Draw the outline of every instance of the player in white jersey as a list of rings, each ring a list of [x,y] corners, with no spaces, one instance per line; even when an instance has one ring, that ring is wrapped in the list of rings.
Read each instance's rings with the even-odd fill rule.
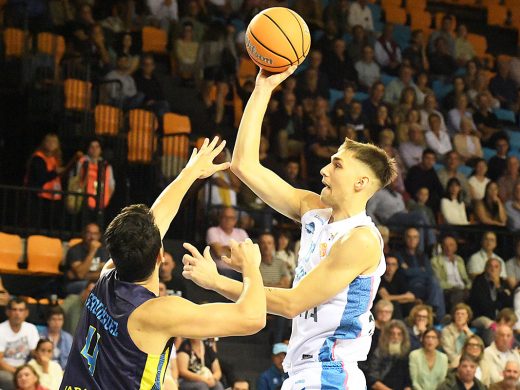
[[[324,187],[320,195],[304,190],[296,189],[259,163],[259,150],[261,125],[272,91],[295,70],[294,66],[282,74],[270,75],[261,70],[257,78],[256,86],[247,104],[237,137],[231,167],[234,173],[256,193],[262,200],[281,213],[302,223],[301,246],[295,278],[292,289],[266,288],[267,308],[270,313],[293,319],[293,330],[283,368],[289,373],[289,378],[284,382],[283,389],[344,389],[361,390],[366,388],[365,377],[356,364],[359,360],[365,360],[370,347],[374,324],[370,309],[385,267],[381,237],[365,211],[367,202],[375,192],[392,181],[396,174],[394,161],[382,150],[372,145],[358,143],[347,139],[321,171]],[[185,261],[184,275],[203,287],[214,290],[232,300],[237,300],[242,284],[217,274],[215,265],[196,261]]]

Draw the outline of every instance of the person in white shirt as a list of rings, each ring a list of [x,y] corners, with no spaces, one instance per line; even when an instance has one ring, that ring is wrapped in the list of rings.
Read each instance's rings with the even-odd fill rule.
[[[488,231],[483,234],[481,244],[481,249],[477,252],[472,255],[467,265],[467,270],[469,275],[473,279],[484,271],[485,265],[488,260],[494,258],[498,260],[501,264],[501,271],[500,278],[506,278],[506,269],[504,260],[494,252],[497,245],[497,238],[496,234],[492,231]]]
[[[152,16],[159,24],[160,28],[168,32],[170,28],[171,23],[178,21],[178,5],[177,0],[147,0],[148,7]]]
[[[430,130],[426,132],[425,136],[426,142],[428,147],[435,151],[438,159],[442,159],[446,154],[452,150],[452,146],[449,135],[444,131],[442,131],[441,126],[442,123],[440,114],[435,113],[429,114],[429,124]]]
[[[503,378],[503,371],[507,362],[509,361],[513,361],[520,364],[520,356],[519,352],[511,347],[513,342],[513,331],[509,325],[499,325],[496,330],[494,342],[484,350],[482,365],[488,373],[487,377],[483,379],[484,384],[488,386],[495,383],[500,382]]]
[[[454,225],[468,225],[469,223],[467,216],[465,204],[463,200],[460,181],[456,178],[452,178],[448,180],[445,196],[441,200],[441,212],[444,220],[447,224]]]
[[[468,182],[470,189],[470,193],[472,201],[478,200],[482,200],[485,194],[485,190],[490,180],[486,175],[488,168],[487,162],[483,158],[476,160],[474,174],[469,178]]]
[[[423,132],[419,125],[413,124],[409,126],[408,132],[408,136],[409,140],[403,143],[399,146],[399,153],[406,166],[406,168],[410,168],[420,163],[422,159],[422,155],[425,149],[424,144]]]
[[[352,3],[349,10],[348,23],[349,27],[352,28],[357,25],[362,26],[366,31],[373,32],[374,30],[373,19],[371,10],[367,4],[367,0],[358,0]]]
[[[13,390],[13,375],[17,367],[22,366],[35,348],[39,339],[39,335],[36,326],[25,321],[29,314],[26,302],[19,298],[12,298],[9,302],[6,310],[8,319],[0,324],[0,388],[4,390]]]
[[[380,69],[378,64],[374,60],[374,49],[369,45],[365,45],[363,49],[362,60],[355,62],[355,67],[360,85],[366,90],[370,90],[373,84],[380,79]]]
[[[520,281],[520,239],[517,239],[515,247],[515,256],[511,257],[506,263],[506,269],[507,279],[508,283],[512,289],[516,288],[516,287]]]
[[[27,363],[34,368],[39,377],[40,384],[44,387],[50,390],[58,390],[63,376],[63,371],[58,363],[52,360],[53,350],[53,344],[51,340],[43,338],[38,341],[34,355],[35,357]]]
[[[424,102],[423,107],[420,112],[421,117],[420,122],[421,127],[427,131],[430,130],[429,118],[431,114],[435,113],[440,116],[441,122],[441,131],[447,131],[447,129],[444,118],[441,112],[437,108],[437,100],[434,94],[426,94],[424,98]]]

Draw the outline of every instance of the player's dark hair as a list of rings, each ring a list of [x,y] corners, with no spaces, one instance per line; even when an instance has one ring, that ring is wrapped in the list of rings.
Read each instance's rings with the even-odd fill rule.
[[[150,210],[146,205],[139,204],[126,207],[112,220],[105,232],[105,241],[111,257],[114,262],[118,275],[119,279],[128,282],[138,282],[146,280],[153,272],[156,265],[156,260],[162,245],[159,229],[155,223],[154,217]]]

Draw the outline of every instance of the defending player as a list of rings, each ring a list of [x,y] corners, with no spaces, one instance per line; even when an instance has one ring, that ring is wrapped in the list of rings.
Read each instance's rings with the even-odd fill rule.
[[[272,91],[295,70],[294,66],[282,74],[269,75],[262,71],[258,75],[255,88],[244,112],[233,155],[231,170],[264,201],[277,211],[302,223],[301,244],[295,278],[292,289],[266,288],[267,311],[293,320],[293,327],[287,355],[283,366],[290,378],[284,382],[283,389],[366,389],[365,376],[357,366],[357,361],[366,360],[374,328],[374,321],[370,311],[385,265],[380,235],[365,211],[367,202],[374,193],[392,181],[396,174],[394,162],[380,148],[347,140],[332,157],[330,163],[321,170],[324,187],[320,195],[294,188],[259,163],[259,149],[261,125]],[[240,283],[217,274],[214,265],[186,259],[184,275],[202,286],[216,291],[230,299],[237,299],[242,288]],[[224,259],[233,265],[233,259]]]
[[[258,247],[249,241],[241,244],[231,243],[231,258],[239,264],[244,276],[244,286],[239,293],[240,297],[236,304],[217,304],[197,305],[179,297],[157,297],[159,292],[159,267],[163,257],[162,239],[167,231],[184,195],[196,179],[209,177],[213,172],[229,168],[229,163],[214,165],[212,160],[224,149],[225,141],[218,146],[216,137],[210,144],[207,138],[200,150],[194,151],[186,167],[175,180],[161,194],[150,209],[143,205],[134,205],[126,208],[111,222],[105,234],[106,244],[112,258],[103,269],[101,277],[86,301],[82,318],[77,329],[62,383],[60,389],[70,390],[161,389],[173,341],[172,336],[199,338],[232,335],[243,335],[255,333],[265,326],[265,295],[259,270],[260,254]],[[213,263],[207,246],[203,256],[193,246],[185,244],[191,255],[184,255],[193,261]],[[210,387],[212,378],[208,378],[207,383]]]

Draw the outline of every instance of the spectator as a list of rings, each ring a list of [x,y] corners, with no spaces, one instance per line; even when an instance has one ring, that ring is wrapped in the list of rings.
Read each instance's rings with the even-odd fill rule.
[[[210,246],[213,259],[214,259],[220,272],[225,275],[236,278],[240,278],[240,276],[237,272],[233,270],[222,260],[222,256],[230,256],[230,240],[234,240],[238,242],[242,242],[249,237],[245,230],[236,227],[237,221],[237,217],[236,210],[231,207],[225,207],[220,210],[219,221],[219,225],[208,229],[206,236],[206,243]]]
[[[386,86],[385,91],[384,101],[389,104],[393,106],[397,105],[401,96],[402,90],[406,87],[411,87],[418,90],[413,81],[413,72],[412,68],[406,65],[400,67],[399,73],[399,77],[393,80]]]
[[[355,64],[357,62],[361,60],[363,48],[369,43],[368,35],[364,28],[360,25],[355,25],[352,29],[352,42],[348,43],[347,50],[347,55],[350,61]]]
[[[487,70],[483,69],[479,69],[477,72],[476,78],[472,86],[467,92],[470,99],[471,104],[477,109],[479,104],[478,100],[479,94],[485,94],[488,98],[488,103],[490,108],[493,109],[500,108],[500,104],[499,100],[494,97],[489,90],[489,75]]]
[[[306,153],[308,176],[310,189],[318,192],[321,191],[322,187],[320,171],[324,166],[330,162],[330,158],[337,150],[337,137],[333,135],[333,130],[327,118],[323,118],[318,121],[315,137],[309,141]]]
[[[431,208],[427,205],[429,198],[429,191],[427,187],[422,187],[414,194],[413,198],[409,200],[407,206],[409,211],[413,212],[414,211],[421,211],[426,217],[427,225],[432,226],[436,225],[437,221],[435,216]]]
[[[81,242],[71,247],[67,252],[65,259],[65,292],[68,294],[79,294],[87,285],[89,280],[97,280],[104,265],[109,259],[109,253],[101,242],[102,234],[99,225],[92,223],[88,223],[83,229]]]
[[[411,352],[409,357],[410,375],[413,389],[435,390],[440,383],[445,379],[448,369],[448,358],[445,354],[437,350],[439,343],[439,336],[437,331],[433,328],[429,328],[422,334],[421,341],[422,347]]]
[[[520,384],[518,383],[520,376],[520,366],[519,362],[515,361],[508,361],[505,366],[503,372],[503,380],[499,382],[492,384],[489,389],[492,390],[520,390]]]
[[[475,58],[476,54],[475,50],[472,44],[467,40],[468,33],[466,25],[460,23],[457,29],[457,36],[455,40],[455,58],[459,67],[461,67],[466,65],[469,61]]]
[[[509,142],[506,136],[498,136],[495,141],[495,146],[496,154],[488,160],[488,168],[487,177],[493,181],[497,181],[501,177],[505,171],[507,166],[507,158],[509,150]]]
[[[106,42],[104,30],[100,24],[96,23],[89,27],[89,34],[83,48],[83,59],[90,64],[92,74],[91,75],[92,79],[99,80],[107,73],[111,66],[111,61],[109,48]],[[131,70],[131,64],[129,64],[129,70]]]
[[[7,390],[13,390],[13,375],[18,367],[22,366],[35,348],[39,339],[38,332],[34,325],[25,321],[29,314],[26,302],[19,298],[12,298],[7,305],[7,315],[8,319],[0,324],[0,388]]]
[[[425,135],[426,143],[428,147],[435,151],[439,160],[443,160],[447,153],[452,150],[452,146],[449,135],[446,131],[442,131],[441,126],[442,125],[441,116],[435,113],[431,113],[429,117],[429,124],[430,130],[427,131]]]
[[[516,232],[520,230],[520,183],[517,183],[514,188],[513,194],[513,198],[505,203],[505,207],[506,213],[508,217],[508,222],[507,227],[508,225],[509,230]]]
[[[458,390],[463,389],[482,390],[486,390],[486,386],[475,376],[478,368],[478,363],[475,358],[469,355],[463,355],[460,360],[455,376],[448,376],[444,382],[440,384],[437,390]]]
[[[459,303],[452,307],[452,319],[451,323],[444,327],[441,334],[441,344],[443,351],[447,354],[450,368],[457,367],[464,347],[473,335],[473,333],[469,327],[469,324],[472,319],[473,313],[470,307],[463,303]],[[473,341],[473,343],[477,343],[477,341]]]
[[[356,133],[356,140],[366,142],[370,139],[370,132],[369,128],[365,126],[366,120],[363,116],[362,111],[362,104],[358,101],[354,100],[351,105],[350,112],[346,115],[345,120],[346,127],[353,129]]]
[[[464,260],[461,256],[457,255],[457,243],[454,237],[450,236],[445,236],[442,241],[442,254],[432,257],[431,262],[433,270],[444,292],[446,305],[448,310],[460,303],[465,301],[468,297],[471,286],[471,281],[467,274]]]
[[[162,29],[169,32],[171,24],[178,21],[179,17],[178,6],[177,0],[147,0],[147,4],[152,16],[154,24],[156,24]]]
[[[353,63],[348,60],[346,49],[346,42],[341,38],[337,38],[334,42],[333,51],[325,55],[322,68],[329,81],[329,87],[340,90],[344,88],[345,82],[353,82],[357,81],[357,74]]]
[[[287,345],[283,343],[274,344],[272,351],[272,361],[273,363],[270,368],[262,373],[259,377],[257,381],[257,390],[275,390],[280,389],[285,379],[285,376],[282,364],[285,357],[287,353]]]
[[[520,239],[516,239],[515,246],[515,255],[508,260],[505,264],[506,271],[508,283],[511,289],[514,290],[518,285],[520,281]]]
[[[411,87],[405,87],[402,91],[398,106],[394,108],[393,113],[393,117],[394,121],[398,127],[397,129],[399,141],[401,142],[405,139],[401,134],[404,132],[401,129],[401,125],[405,124],[409,126],[412,124],[416,124],[420,125],[420,112],[416,109],[417,105],[417,97],[416,90]]]
[[[491,111],[489,96],[485,93],[481,93],[477,95],[477,104],[478,110],[473,115],[473,120],[479,134],[479,136],[483,145],[488,146],[493,145],[496,141],[497,137],[501,132],[499,125],[497,116]]]
[[[205,202],[211,206],[216,206],[233,207],[237,206],[237,195],[239,192],[241,184],[238,178],[229,169],[225,169],[210,177],[205,186]],[[229,162],[231,158],[229,150],[223,149],[215,159],[215,163],[218,164]],[[264,138],[261,142],[260,149],[260,154],[266,154],[269,146],[268,140]]]
[[[481,200],[484,198],[485,193],[485,189],[490,180],[486,175],[488,168],[487,161],[481,158],[476,160],[475,164],[475,168],[473,173],[469,179],[468,182],[472,201]]]
[[[262,233],[258,239],[261,255],[261,262],[260,269],[264,285],[268,287],[273,287],[288,288],[290,284],[289,272],[288,271],[285,263],[282,259],[275,256],[275,241],[273,235],[270,233]]]
[[[175,40],[174,49],[172,56],[172,60],[174,65],[173,69],[175,69],[180,78],[188,85],[194,81],[196,69],[197,55],[199,48],[199,44],[194,35],[194,26],[193,22],[187,20],[182,23],[182,28],[179,39]]]
[[[174,272],[174,270],[176,267],[176,263],[172,256],[169,252],[164,251],[163,258],[159,271],[159,278],[161,282],[165,284],[166,294],[169,295],[175,295],[187,298],[187,288],[184,279]]]
[[[488,374],[485,367],[483,366],[482,361],[484,353],[485,345],[482,339],[478,335],[474,334],[469,336],[463,346],[462,350],[461,355],[457,360],[457,365],[463,355],[469,355],[475,359],[478,365],[475,377],[481,381],[488,376]]]
[[[110,86],[109,96],[111,105],[120,106],[125,110],[129,110],[138,108],[142,106],[144,102],[145,96],[143,92],[138,91],[134,80],[130,74],[131,67],[129,55],[120,52],[117,57],[117,62],[116,69],[111,71],[105,76],[105,80],[110,81],[114,81]]]
[[[491,92],[500,102],[500,107],[508,109],[515,102],[517,94],[515,81],[510,76],[510,64],[509,60],[503,59],[499,56],[497,62],[497,73],[490,81],[489,88]]]
[[[460,132],[455,135],[453,139],[453,145],[455,150],[466,164],[466,165],[473,166],[476,160],[483,157],[483,153],[479,137],[474,135],[474,130],[472,127],[472,123],[467,117],[462,117],[460,125]]]
[[[64,311],[59,305],[49,307],[46,319],[47,327],[40,332],[40,337],[50,340],[53,348],[51,356],[52,360],[58,362],[62,370],[64,370],[67,363],[72,344],[73,339],[71,334],[63,330],[64,318]],[[52,386],[46,386],[52,388]]]
[[[410,339],[411,350],[415,350],[420,348],[422,336],[424,332],[428,329],[433,326],[433,311],[431,306],[419,303],[414,306],[410,312],[409,316],[407,318],[407,328]]]
[[[371,90],[372,85],[380,79],[380,69],[378,64],[374,60],[374,49],[370,45],[366,45],[363,49],[363,54],[361,60],[355,63],[355,69],[357,73],[357,78],[362,89],[366,91]]]
[[[497,237],[495,232],[491,231],[486,231],[482,236],[481,245],[481,249],[477,252],[471,255],[467,265],[467,270],[471,279],[475,279],[476,276],[484,272],[485,264],[490,258],[494,258],[499,260],[501,264],[501,272],[500,276],[505,279],[506,277],[505,263],[500,256],[494,252],[497,246]]]
[[[393,317],[401,320],[408,315],[409,307],[415,300],[415,295],[409,290],[408,281],[403,271],[400,269],[398,260],[396,256],[392,254],[387,254],[385,258],[386,264],[386,269],[381,281],[378,292],[378,296],[384,301],[390,301],[393,305]],[[377,343],[373,342],[374,349]],[[377,316],[377,304],[376,306],[376,318]],[[377,327],[377,318],[376,320],[376,329]]]
[[[285,263],[286,267],[290,274],[292,280],[294,277],[295,271],[297,258],[295,252],[293,251],[294,247],[290,233],[282,229],[277,236],[275,257],[281,259]]]
[[[437,173],[439,180],[443,187],[446,191],[448,187],[448,181],[453,178],[455,178],[458,180],[461,187],[461,195],[464,202],[468,205],[470,204],[470,191],[468,181],[466,177],[463,173],[459,171],[460,163],[460,157],[458,153],[454,151],[452,151],[447,154],[445,161],[444,167],[440,169]]]
[[[24,364],[16,369],[14,373],[14,385],[13,389],[16,388],[16,390],[51,390],[43,386],[40,383],[38,375],[33,367],[27,364]],[[9,385],[13,387],[13,382]]]
[[[141,66],[139,70],[134,77],[137,90],[144,95],[144,107],[153,112],[161,120],[164,115],[170,111],[170,107],[168,101],[165,99],[161,84],[154,73],[155,69],[155,61],[153,55],[147,54],[142,57]]]
[[[79,321],[81,317],[84,305],[90,293],[95,285],[95,282],[89,281],[87,285],[83,291],[79,295],[75,294],[71,294],[66,297],[63,302],[61,306],[64,312],[64,322],[63,329],[70,334],[74,334],[76,330]]]
[[[330,87],[329,80],[326,73],[322,72],[321,67],[323,60],[323,54],[319,51],[314,49],[309,52],[308,57],[309,64],[308,69],[299,76],[297,86],[300,91],[297,95],[301,98],[306,97],[315,97],[320,96],[328,100],[330,94],[329,91]]]
[[[424,34],[422,30],[418,29],[412,31],[410,45],[403,52],[403,62],[412,67],[416,73],[421,72],[428,71],[429,67],[429,63],[428,58],[426,52],[426,48]]]
[[[10,299],[10,295],[6,288],[4,287],[1,276],[0,278],[0,311],[3,311],[4,313],[0,313],[0,321],[4,322],[7,317],[5,317],[6,307]]]
[[[292,159],[288,159],[285,165],[284,172],[285,173],[284,178],[291,185],[296,188],[303,189],[307,188],[306,181],[300,178],[300,161],[294,158]]]
[[[179,390],[189,390],[205,388],[205,384],[209,389],[216,390],[225,390],[220,380],[222,375],[218,358],[212,348],[206,348],[202,340],[187,339],[182,342],[177,353],[177,360],[179,372]]]
[[[375,44],[375,58],[381,69],[385,73],[392,75],[398,75],[402,60],[401,50],[400,48],[393,38],[394,27],[392,23],[386,23],[384,27],[381,35],[377,40]]]
[[[374,123],[377,121],[378,111],[379,107],[382,103],[385,92],[385,87],[383,83],[378,81],[373,84],[370,90],[369,98],[362,102],[362,108],[364,117],[367,119],[368,123]],[[387,107],[387,115],[389,114]]]
[[[473,310],[475,318],[472,325],[480,329],[488,329],[499,312],[502,308],[512,307],[512,292],[510,291],[505,278],[501,278],[501,264],[499,260],[491,257],[486,263],[485,271],[474,279],[470,294],[469,303]]]
[[[271,133],[271,142],[278,146],[278,156],[284,160],[290,157],[299,157],[304,148],[302,119],[298,114],[295,94],[291,92],[285,92],[282,96],[281,104],[278,110],[270,117]]]
[[[441,112],[437,108],[437,100],[434,94],[433,93],[429,94],[426,94],[424,100],[423,107],[420,111],[420,118],[421,116],[420,123],[421,127],[427,131],[431,130],[429,120],[431,114],[436,114],[439,116],[441,123],[440,127],[441,131],[447,132],[447,128],[445,122],[444,117]]]
[[[513,331],[509,326],[503,325],[497,326],[494,342],[484,350],[484,355],[482,364],[486,367],[489,376],[483,383],[487,385],[494,384],[503,380],[504,376],[503,373],[507,362],[511,361],[520,364],[520,356],[519,352],[511,347],[513,340]]]
[[[460,76],[456,76],[453,80],[453,90],[444,97],[443,101],[443,105],[446,112],[456,107],[459,97],[466,94],[466,86],[464,77]],[[450,122],[448,126],[451,132],[452,131]]]
[[[337,31],[339,27],[344,27],[345,25],[339,24],[333,19],[337,17],[341,19],[342,15],[327,15],[327,19],[325,21],[324,33],[318,40],[313,43],[313,47],[321,51],[326,57],[333,52],[335,40],[344,34]],[[325,12],[330,11],[331,8],[335,7],[342,8],[342,6],[345,2],[342,4],[336,2],[326,9],[325,8]],[[348,3],[347,6],[348,9]]]
[[[456,104],[455,108],[452,108],[448,113],[448,124],[450,131],[453,135],[460,132],[460,126],[462,118],[465,117],[472,122],[472,129],[474,130],[477,128],[473,122],[472,115],[468,107],[468,99],[466,94],[461,94],[455,100]]]
[[[392,130],[394,127],[391,118],[389,114],[389,108],[385,104],[381,104],[377,109],[376,120],[369,125],[370,133],[370,137],[372,141],[379,140],[380,146],[388,146],[393,148],[393,145],[395,137],[394,131]],[[391,140],[382,135],[383,132],[391,138]],[[382,137],[389,142],[382,142]]]
[[[456,178],[452,178],[448,180],[447,188],[443,198],[441,200],[441,204],[440,206],[442,215],[444,222],[450,225],[469,225],[469,223],[466,212],[466,207],[463,201],[463,198],[460,181]]]
[[[440,29],[433,32],[430,37],[429,50],[430,53],[433,52],[435,44],[438,38],[442,37],[445,41],[448,50],[447,51],[450,56],[454,57],[455,53],[455,41],[453,37],[452,30],[452,26],[454,21],[451,15],[445,15],[442,19],[442,23]]]
[[[133,74],[139,67],[139,56],[134,47],[133,41],[132,34],[128,32],[124,32],[121,36],[117,44],[115,54],[111,49],[110,52],[112,59],[112,63],[117,62],[117,53],[122,53],[128,55],[129,65],[128,73]]]
[[[367,6],[368,0],[357,0],[350,5],[348,20],[348,24],[351,29],[358,25],[368,32],[373,32],[374,30],[373,20],[372,13],[371,9]]]
[[[63,377],[63,369],[56,361],[52,360],[53,350],[53,342],[45,338],[43,338],[38,341],[34,354],[34,358],[27,363],[29,364],[37,373],[41,385],[51,390],[59,389],[61,381]]]
[[[405,181],[405,186],[407,191],[412,194],[416,193],[419,188],[425,187],[429,189],[430,193],[429,205],[435,213],[439,208],[440,196],[444,193],[444,189],[434,169],[434,166],[436,162],[436,156],[434,151],[430,149],[425,149],[422,155],[422,159],[420,163],[410,168]]]
[[[445,314],[445,304],[442,290],[439,285],[436,279],[429,259],[426,254],[418,249],[420,239],[420,235],[417,229],[410,227],[405,232],[404,237],[405,245],[404,249],[397,254],[400,264],[409,283],[410,290],[415,297],[435,308],[438,322],[442,320]]]
[[[238,378],[234,380],[231,387],[231,390],[250,390],[250,384],[248,380],[242,378]]]
[[[411,390],[411,383],[408,366],[408,356],[410,349],[410,341],[404,323],[398,320],[391,320],[384,328],[379,339],[378,345],[371,358],[367,375],[367,385],[373,389],[396,389]]]
[[[337,100],[334,105],[331,111],[332,123],[336,126],[340,126],[344,125],[346,116],[348,112],[350,112],[351,105],[354,99],[355,93],[356,93],[354,83],[346,82],[343,89],[343,97]]]
[[[423,132],[419,125],[415,124],[409,126],[408,131],[408,141],[402,142],[399,147],[399,153],[403,160],[406,168],[411,168],[421,163],[422,157],[425,150]]]
[[[466,63],[465,68],[466,69],[465,82],[468,87],[469,90],[476,88],[478,73],[479,75],[479,68],[480,64],[479,63],[478,64],[476,59],[471,59]]]
[[[322,3],[318,0],[295,0],[293,5],[293,9],[310,25],[311,30],[320,29],[322,30],[324,26],[323,25]]]
[[[513,195],[514,188],[520,181],[520,164],[518,158],[515,156],[509,156],[506,161],[506,169],[502,176],[498,179],[497,183],[499,192],[499,197],[502,202],[506,202],[512,199]]]
[[[475,202],[475,214],[477,222],[484,225],[503,227],[506,226],[507,221],[507,217],[504,206],[498,195],[498,186],[494,181],[490,181],[486,186],[484,198],[481,200]]]
[[[430,54],[429,63],[430,61],[430,71],[433,76],[439,77],[444,80],[452,75],[457,69],[457,64],[448,43],[444,37],[437,37],[434,42],[434,50]]]
[[[376,304],[374,308],[375,314],[375,326],[374,333],[372,337],[372,342],[370,351],[369,356],[374,351],[378,344],[381,333],[386,325],[394,318],[393,315],[394,307],[391,301],[384,299],[380,299]],[[394,258],[396,261],[398,260]]]

